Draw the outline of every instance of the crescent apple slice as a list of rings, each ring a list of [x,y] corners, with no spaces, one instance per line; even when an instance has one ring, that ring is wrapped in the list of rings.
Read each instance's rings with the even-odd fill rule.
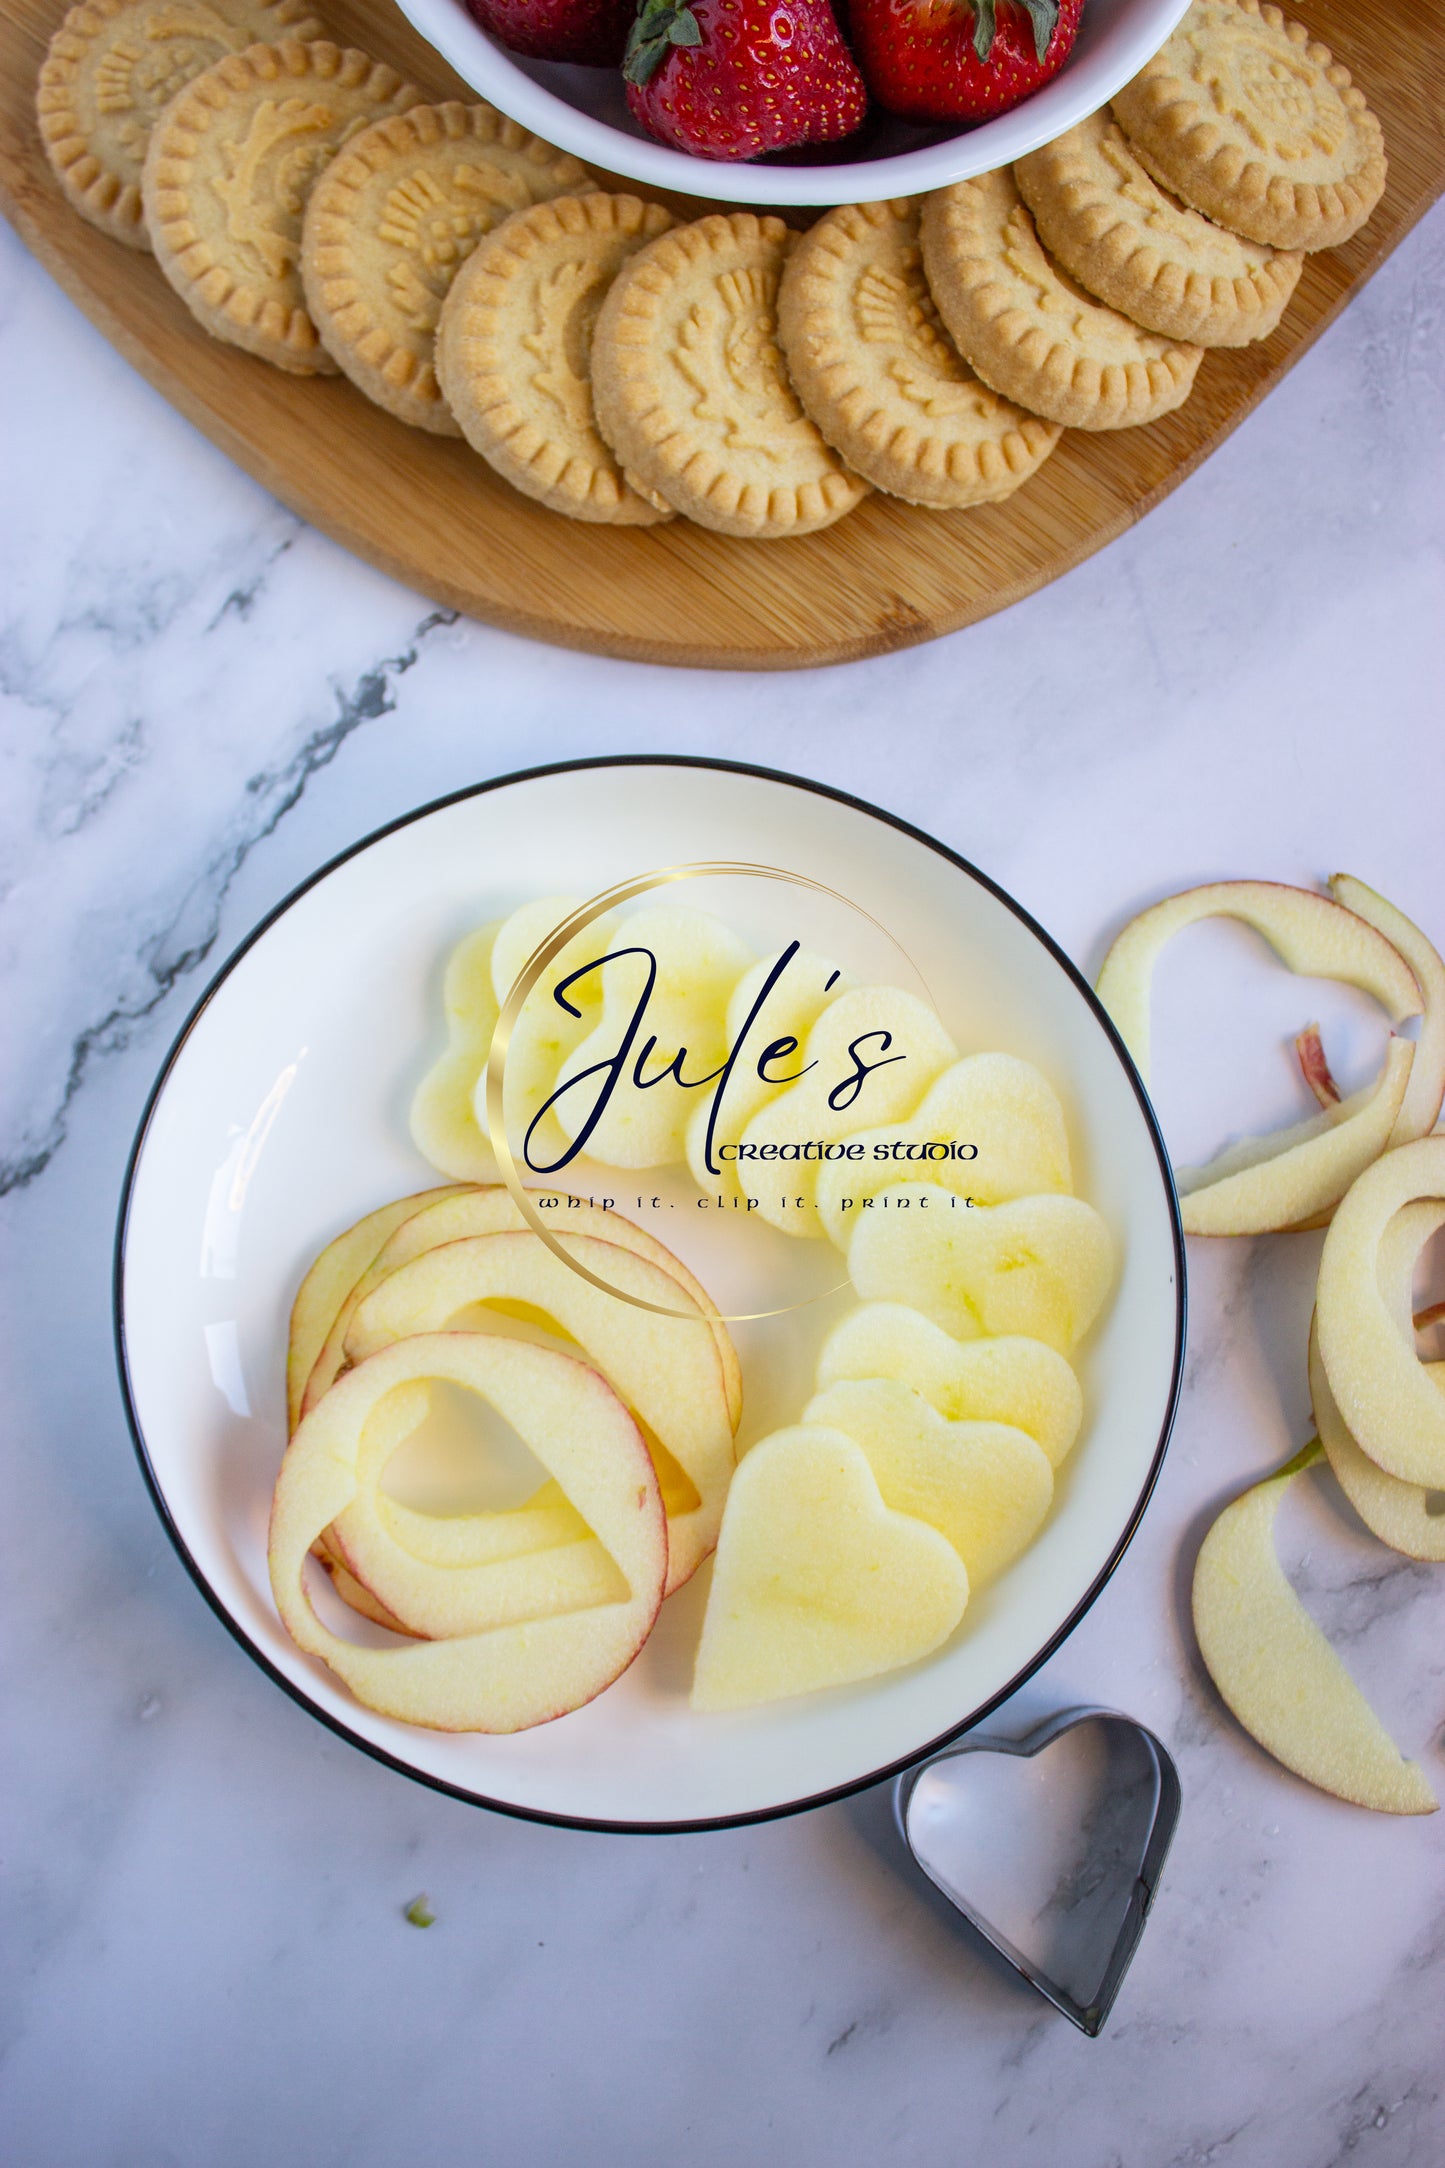
[[[1379,1261],[1385,1234],[1395,1216],[1418,1200],[1445,1201],[1445,1133],[1421,1139],[1389,1152],[1360,1176],[1335,1212],[1322,1251],[1316,1301],[1319,1356],[1335,1403],[1349,1434],[1378,1467],[1408,1483],[1445,1490],[1445,1401],[1380,1284]]]
[[[396,1229],[428,1205],[460,1194],[456,1187],[448,1186],[409,1196],[375,1210],[344,1231],[322,1250],[307,1272],[295,1297],[290,1318],[287,1360],[288,1433],[300,1419],[305,1388],[348,1293]]]
[[[1435,1811],[1438,1803],[1422,1771],[1402,1756],[1321,1631],[1308,1615],[1278,1561],[1273,1537],[1277,1510],[1290,1481],[1320,1456],[1314,1442],[1274,1476],[1252,1487],[1225,1507],[1210,1529],[1199,1554],[1193,1582],[1193,1618],[1201,1655],[1224,1701],[1242,1725],[1273,1757],[1309,1782],[1353,1803],[1390,1813],[1421,1814]]]
[[[439,1196],[436,1209],[428,1207],[407,1218],[393,1233],[351,1293],[340,1339],[328,1344],[328,1357],[335,1356],[331,1376],[341,1364],[344,1331],[357,1304],[390,1273],[423,1253],[444,1243],[497,1232],[526,1231],[526,1223],[507,1189],[496,1186]],[[733,1342],[709,1295],[692,1273],[661,1241],[615,1211],[568,1199],[567,1194],[543,1190],[530,1193],[539,1210],[551,1215],[557,1236],[588,1235],[619,1244],[669,1273],[708,1320],[723,1371],[732,1426],[736,1431],[743,1411],[741,1370]],[[314,1399],[331,1379],[320,1369]]]
[[[1149,1076],[1151,983],[1154,964],[1165,942],[1184,927],[1210,917],[1234,917],[1260,933],[1290,971],[1352,984],[1376,998],[1395,1026],[1422,1011],[1422,993],[1415,973],[1392,941],[1357,912],[1314,892],[1276,883],[1241,881],[1207,884],[1168,899],[1137,916],[1114,941],[1101,972],[1097,989],[1147,1084]],[[1355,1177],[1385,1148],[1399,1118],[1412,1070],[1414,1048],[1393,1038],[1377,1084],[1288,1129],[1234,1146],[1203,1167],[1178,1171],[1185,1232],[1222,1235],[1284,1230],[1328,1215]]]
[[[714,1546],[734,1462],[733,1439],[721,1367],[706,1316],[692,1304],[689,1316],[661,1315],[637,1305],[644,1301],[672,1314],[690,1302],[677,1281],[649,1261],[613,1243],[581,1235],[570,1240],[567,1254],[605,1284],[596,1287],[531,1233],[504,1232],[450,1243],[424,1253],[381,1282],[358,1306],[347,1335],[346,1352],[354,1362],[409,1334],[435,1332],[477,1304],[521,1309],[580,1343],[643,1425],[654,1448],[668,1514],[670,1557],[668,1593],[683,1583]]]
[[[301,1425],[285,1454],[273,1501],[269,1548],[271,1583],[281,1618],[298,1647],[324,1661],[365,1705],[385,1715],[447,1731],[515,1732],[550,1720],[593,1699],[632,1661],[656,1617],[667,1575],[667,1538],[660,1496],[645,1441],[599,1373],[559,1352],[484,1334],[436,1334],[386,1348],[343,1378]],[[320,1622],[305,1586],[306,1555],[319,1532],[345,1512],[356,1495],[363,1436],[368,1418],[395,1387],[421,1381],[446,1381],[481,1394],[518,1431],[607,1550],[627,1587],[625,1598],[572,1612],[399,1647],[363,1648],[339,1638]]]

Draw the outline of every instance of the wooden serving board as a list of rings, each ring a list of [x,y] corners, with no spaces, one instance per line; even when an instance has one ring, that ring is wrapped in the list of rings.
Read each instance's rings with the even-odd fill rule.
[[[1290,7],[1350,67],[1382,121],[1390,162],[1388,190],[1365,229],[1343,248],[1311,257],[1279,331],[1254,347],[1207,354],[1185,407],[1149,427],[1092,435],[1070,430],[1039,474],[1007,503],[959,513],[929,513],[875,495],[830,530],[795,540],[750,543],[716,536],[685,522],[630,532],[566,520],[514,492],[463,444],[404,427],[339,379],[293,379],[203,334],[150,259],[112,241],[77,216],[62,197],[41,148],[32,106],[36,73],[66,0],[0,0],[0,206],[38,258],[113,344],[187,417],[296,513],[398,580],[463,613],[548,642],[632,659],[725,668],[791,668],[853,660],[921,642],[1004,608],[1074,566],[1152,508],[1238,424],[1372,273],[1445,186],[1445,10],[1342,0],[1292,0]],[[363,46],[436,95],[474,98],[388,0],[317,0],[337,38]]]

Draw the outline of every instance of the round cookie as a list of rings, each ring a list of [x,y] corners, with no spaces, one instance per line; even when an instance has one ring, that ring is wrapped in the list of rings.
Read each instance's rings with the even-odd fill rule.
[[[859,502],[869,486],[845,467],[802,407],[787,375],[777,340],[775,312],[781,269],[797,237],[778,219],[739,212],[706,217],[668,233],[640,253],[620,273],[603,305],[593,346],[593,389],[600,429],[632,473],[691,519],[713,530],[740,537],[771,538],[806,533],[831,524]]]
[[[605,294],[623,263],[674,223],[667,210],[630,195],[593,192],[557,198],[514,214],[479,243],[458,272],[441,312],[435,359],[439,383],[465,438],[508,482],[551,508],[581,519],[623,525],[649,525],[671,517],[671,508],[634,487],[597,430],[589,374],[594,328]]]
[[[1346,69],[1300,25],[1259,0],[1196,0],[1160,51],[1114,99],[1114,113],[1148,171],[1165,187],[1211,219],[1252,240],[1284,250],[1314,250],[1340,244],[1362,226],[1384,190],[1386,164],[1380,127]]]
[[[160,267],[206,330],[295,374],[334,373],[336,365],[322,347],[305,305],[299,261],[305,199],[322,168],[348,139],[373,122],[419,102],[422,93],[364,53],[325,42],[287,40],[226,57],[194,79],[168,107],[152,133],[141,186],[147,224]]]
[[[795,246],[783,270],[778,303],[779,336],[789,375],[806,410],[853,470],[892,496],[940,510],[1001,500],[1032,475],[1056,444],[1061,431],[994,394],[959,355],[939,318],[922,270],[917,202],[901,200],[839,207],[822,216]]]
[[[481,237],[516,211],[553,197],[587,191],[594,185],[580,162],[537,139],[487,105],[419,105],[365,129],[333,159],[310,194],[303,227],[301,269],[308,310],[331,357],[368,397],[404,421],[445,435],[461,433],[435,379],[434,340],[440,310],[456,271]]]
[[[943,189],[925,198],[921,225],[924,266],[939,311],[961,353],[996,392],[1061,425],[1100,431],[1146,423],[1177,407],[1188,396],[1203,350],[1196,345],[1169,342],[1090,298],[1044,251],[1010,173],[1003,169]]]
[[[143,251],[151,248],[142,215],[141,176],[149,135],[164,106],[189,81],[225,54],[283,35],[306,39],[320,35],[321,25],[300,0],[122,0],[85,0],[70,10],[51,39],[37,84],[37,119],[46,154],[69,200],[84,217],[123,243]]]
[[[1152,332],[1208,347],[1243,345],[1268,336],[1276,327],[1301,273],[1303,255],[1276,251],[1221,228],[1167,194],[1147,173],[1107,108],[1014,164],[1014,178],[1045,246],[1086,290]]]

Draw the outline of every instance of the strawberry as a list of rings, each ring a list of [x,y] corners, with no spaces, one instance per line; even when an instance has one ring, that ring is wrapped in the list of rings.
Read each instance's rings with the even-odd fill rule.
[[[867,88],[825,0],[656,0],[641,0],[624,62],[629,108],[652,134],[682,150],[707,158],[737,160],[810,142],[826,142],[850,135],[862,122],[867,108]]]
[[[508,50],[536,58],[599,66],[615,66],[621,62],[635,13],[635,0],[467,0],[468,9],[480,26]]]
[[[850,37],[872,94],[890,113],[919,122],[985,119],[1008,110],[1036,91],[1059,70],[1073,46],[1084,0],[850,0]]]

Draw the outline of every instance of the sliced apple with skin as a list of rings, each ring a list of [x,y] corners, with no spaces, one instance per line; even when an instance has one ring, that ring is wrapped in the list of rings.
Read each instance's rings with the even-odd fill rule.
[[[335,1237],[319,1254],[307,1272],[296,1295],[290,1317],[286,1374],[289,1434],[299,1420],[307,1382],[348,1294],[395,1230],[423,1208],[461,1193],[456,1187],[442,1187],[409,1196],[376,1209]]]
[[[431,1638],[480,1632],[498,1626],[626,1600],[628,1588],[614,1561],[554,1482],[545,1487],[558,1495],[559,1505],[537,1508],[534,1500],[517,1510],[444,1516],[410,1513],[409,1521],[463,1522],[472,1557],[467,1563],[445,1563],[419,1556],[396,1538],[380,1510],[381,1488],[390,1461],[428,1415],[431,1387],[421,1383],[387,1395],[365,1427],[356,1465],[357,1491],[354,1500],[330,1526],[329,1535],[354,1579],[410,1634]]]
[[[862,1200],[913,1172],[982,1204],[997,1204],[1023,1195],[1071,1192],[1070,1155],[1062,1108],[1050,1083],[1033,1064],[1007,1054],[984,1052],[966,1057],[936,1077],[916,1111],[901,1123],[853,1132],[847,1142],[864,1147],[862,1160],[825,1162],[817,1176],[816,1195],[819,1212],[831,1241],[845,1249]],[[926,1156],[928,1146],[953,1143],[976,1145],[977,1157],[970,1160]]]
[[[426,1208],[399,1225],[350,1294],[340,1338],[327,1345],[332,1370],[318,1369],[313,1403],[340,1365],[345,1330],[356,1307],[387,1275],[427,1251],[448,1242],[496,1232],[525,1230],[527,1224],[510,1193],[500,1186],[440,1197],[436,1209]],[[611,1241],[667,1271],[708,1320],[724,1375],[732,1427],[736,1430],[742,1414],[742,1377],[736,1350],[711,1298],[693,1274],[661,1241],[617,1212],[582,1202],[568,1203],[565,1193],[544,1190],[529,1192],[537,1208],[550,1216],[551,1229],[561,1239],[577,1233]]]
[[[1319,1355],[1317,1327],[1312,1320],[1309,1345],[1309,1383],[1316,1426],[1332,1470],[1350,1502],[1371,1532],[1391,1549],[1424,1562],[1445,1562],[1445,1514],[1429,1511],[1430,1490],[1423,1486],[1407,1483],[1383,1471],[1358,1446],[1341,1417]],[[1445,1397],[1445,1364],[1423,1365]]]
[[[435,1334],[385,1348],[342,1378],[300,1427],[286,1452],[273,1501],[268,1552],[272,1587],[283,1622],[299,1648],[325,1662],[361,1702],[384,1715],[442,1730],[511,1733],[552,1719],[594,1698],[631,1663],[656,1618],[667,1573],[666,1527],[654,1471],[643,1439],[616,1395],[596,1371],[564,1354],[484,1334]],[[397,1385],[438,1379],[476,1391],[508,1420],[549,1470],[615,1562],[628,1588],[626,1600],[480,1632],[380,1649],[359,1647],[332,1633],[317,1616],[304,1583],[307,1552],[321,1530],[344,1514],[356,1495],[358,1460],[367,1418]]]
[[[1434,1811],[1438,1803],[1421,1769],[1401,1755],[1327,1640],[1309,1616],[1279,1564],[1273,1536],[1277,1510],[1290,1481],[1320,1455],[1316,1442],[1277,1473],[1236,1498],[1215,1520],[1201,1548],[1193,1581],[1193,1618],[1202,1658],[1223,1699],[1246,1731],[1277,1760],[1314,1785],[1354,1803],[1392,1814],[1420,1814]]]
[[[933,1527],[886,1507],[863,1450],[845,1434],[818,1426],[794,1426],[758,1442],[740,1463],[728,1500],[697,1659],[692,1701],[698,1711],[725,1711],[876,1677],[929,1655],[953,1633],[968,1601],[968,1575],[956,1551]]]
[[[1405,1482],[1377,1467],[1352,1438],[1331,1392],[1319,1352],[1317,1322],[1312,1317],[1309,1344],[1309,1380],[1316,1427],[1335,1476],[1363,1521],[1381,1541],[1406,1555],[1433,1562],[1445,1561],[1445,1513],[1430,1512],[1431,1493],[1426,1487]],[[1445,1203],[1429,1201],[1407,1205],[1385,1227],[1376,1261],[1377,1279],[1384,1302],[1403,1340],[1414,1349],[1412,1291],[1416,1264],[1421,1250],[1445,1222]],[[1445,1363],[1422,1365],[1440,1388],[1445,1391]]]
[[[959,1342],[919,1311],[899,1302],[866,1303],[847,1313],[829,1335],[819,1355],[816,1378],[819,1391],[846,1380],[891,1379],[912,1387],[949,1421],[978,1420],[1007,1424],[1028,1433],[1056,1469],[1073,1445],[1082,1422],[1083,1398],[1076,1375],[1062,1355],[1039,1340],[1013,1334]]]
[[[1036,1338],[1065,1355],[1089,1329],[1107,1296],[1113,1271],[1113,1244],[1100,1214],[1081,1200],[1053,1195],[1025,1198],[994,1207],[961,1207],[952,1193],[928,1184],[902,1184],[881,1193],[861,1214],[848,1251],[849,1275],[861,1299],[900,1302],[920,1311],[957,1340],[1007,1333]]]
[[[1052,1503],[1053,1483],[1051,1466],[1037,1443],[1020,1430],[1000,1423],[973,1421],[949,1422],[915,1391],[890,1379],[840,1382],[815,1396],[803,1410],[802,1422],[842,1431],[863,1449],[886,1506],[926,1522],[949,1541],[965,1563],[971,1591],[997,1575],[1032,1542]]]
[[[1316,1300],[1319,1352],[1326,1377],[1344,1423],[1357,1444],[1384,1472],[1429,1489],[1445,1489],[1445,1402],[1380,1287],[1379,1262],[1382,1244],[1394,1216],[1418,1200],[1445,1201],[1445,1135],[1435,1135],[1391,1150],[1360,1176],[1336,1211],[1322,1250]]]
[[[730,1054],[742,1044],[730,1076],[716,1088],[724,1094],[713,1121],[714,1090],[707,1090],[689,1118],[685,1138],[686,1158],[694,1180],[705,1194],[720,1196],[729,1204],[747,1194],[738,1180],[737,1162],[719,1157],[719,1147],[736,1145],[753,1116],[786,1088],[799,1061],[793,1058],[825,1008],[853,988],[854,980],[829,958],[801,949],[765,996],[763,991],[780,958],[763,957],[739,979],[728,1002],[725,1043]],[[715,1173],[709,1170],[706,1151],[711,1126]]]
[[[701,911],[673,904],[655,904],[620,921],[609,944],[593,945],[594,957],[611,956],[585,985],[601,989],[601,1009],[595,1028],[572,1051],[557,1073],[555,1115],[567,1137],[604,1166],[640,1169],[670,1164],[685,1157],[685,1131],[701,1093],[726,1060],[726,1019],[733,988],[755,960],[753,953],[721,920]],[[645,995],[646,1003],[601,1116],[590,1126],[603,1078],[588,1074],[616,1061]],[[650,957],[656,968],[649,994]]]
[[[1119,935],[1104,962],[1097,989],[1147,1084],[1149,1080],[1151,987],[1154,965],[1165,942],[1187,925],[1219,916],[1236,918],[1261,934],[1290,971],[1350,984],[1375,997],[1395,1026],[1422,1011],[1420,982],[1398,949],[1364,917],[1326,896],[1284,884],[1238,881],[1210,884],[1179,894],[1137,916]],[[1178,1170],[1184,1231],[1214,1235],[1251,1234],[1322,1223],[1357,1175],[1384,1146],[1404,1104],[1414,1049],[1393,1039],[1378,1084],[1278,1134],[1244,1140],[1201,1168]]]
[[[790,1064],[805,1073],[756,1113],[743,1132],[739,1150],[770,1153],[766,1162],[755,1156],[738,1162],[738,1181],[759,1199],[759,1216],[791,1235],[818,1237],[826,1233],[814,1200],[821,1161],[779,1156],[809,1143],[837,1144],[864,1128],[899,1122],[911,1114],[935,1079],[957,1058],[957,1050],[930,1006],[897,987],[863,987],[846,994],[825,1009],[808,1035],[803,1057]]]
[[[1358,878],[1336,873],[1328,884],[1335,900],[1374,927],[1398,950],[1417,980],[1425,1003],[1408,1088],[1389,1141],[1393,1147],[1427,1135],[1436,1125],[1445,1101],[1445,962],[1421,930],[1396,907]]]
[[[668,1593],[683,1583],[714,1545],[734,1462],[733,1439],[721,1369],[707,1320],[699,1310],[685,1318],[638,1308],[639,1299],[674,1313],[687,1300],[677,1281],[653,1264],[616,1244],[579,1236],[569,1242],[569,1254],[617,1294],[605,1292],[582,1277],[531,1233],[496,1233],[431,1249],[382,1281],[357,1308],[347,1335],[347,1354],[353,1362],[412,1334],[437,1332],[475,1305],[518,1306],[567,1335],[590,1355],[661,1450],[659,1474],[668,1508],[670,1558]]]

